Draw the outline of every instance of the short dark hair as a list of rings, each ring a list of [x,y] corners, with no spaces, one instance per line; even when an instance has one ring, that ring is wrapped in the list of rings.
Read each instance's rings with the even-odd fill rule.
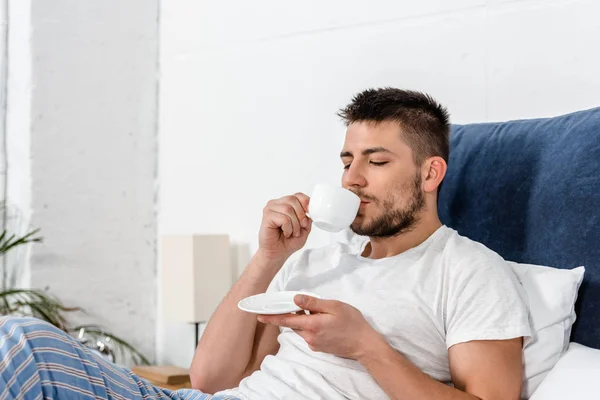
[[[434,156],[441,156],[448,164],[449,152],[449,114],[446,108],[441,105],[429,95],[421,92],[386,87],[377,89],[368,89],[354,96],[351,103],[337,113],[345,122],[348,127],[351,123],[364,121],[378,123],[386,121],[394,121],[400,125],[403,137],[412,149],[415,163],[420,166],[427,158]]]

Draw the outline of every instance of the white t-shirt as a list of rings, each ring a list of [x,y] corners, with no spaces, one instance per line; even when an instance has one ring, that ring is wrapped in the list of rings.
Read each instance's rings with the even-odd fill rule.
[[[359,309],[373,328],[384,336],[390,345],[424,372],[436,380],[451,384],[448,356],[448,349],[455,344],[475,340],[509,339],[523,336],[528,340],[531,336],[526,294],[506,262],[497,254],[483,245],[460,235],[444,225],[422,243],[396,256],[374,260],[360,256],[369,240],[365,237],[349,243],[338,243],[318,249],[306,250],[293,262],[287,263],[273,280],[267,291],[302,290],[314,292],[325,298],[346,302]],[[311,351],[303,338],[290,329],[282,328],[278,337],[280,348],[275,356],[267,356],[258,371],[241,381],[239,387],[225,392],[247,400],[280,399],[387,399],[388,397],[359,362],[324,353]]]

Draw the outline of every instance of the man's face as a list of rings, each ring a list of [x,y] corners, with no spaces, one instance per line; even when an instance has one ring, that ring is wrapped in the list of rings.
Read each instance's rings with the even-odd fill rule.
[[[373,237],[390,237],[411,230],[419,220],[419,213],[425,205],[424,195],[421,186],[421,174],[414,162],[412,149],[402,139],[399,125],[393,122],[384,122],[377,124],[370,122],[355,122],[348,127],[341,157],[344,168],[342,179],[342,185],[356,194],[362,199],[358,214],[351,227],[356,234]]]

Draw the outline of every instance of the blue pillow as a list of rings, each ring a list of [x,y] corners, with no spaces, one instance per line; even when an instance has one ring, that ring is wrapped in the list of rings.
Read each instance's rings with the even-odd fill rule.
[[[508,260],[570,269],[582,265],[587,269],[576,306],[577,320],[573,328],[571,340],[590,347],[600,348],[600,107],[553,118],[453,126],[450,141],[451,150],[447,174],[440,192],[439,211],[442,222],[468,237],[484,244]]]

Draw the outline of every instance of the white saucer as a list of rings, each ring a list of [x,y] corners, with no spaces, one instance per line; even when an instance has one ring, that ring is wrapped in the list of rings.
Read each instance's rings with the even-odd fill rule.
[[[279,292],[263,293],[245,298],[238,303],[238,308],[249,313],[276,315],[277,314],[284,314],[303,310],[295,304],[293,300],[295,295],[302,294],[318,298],[322,297],[314,293],[299,291],[281,291]]]

